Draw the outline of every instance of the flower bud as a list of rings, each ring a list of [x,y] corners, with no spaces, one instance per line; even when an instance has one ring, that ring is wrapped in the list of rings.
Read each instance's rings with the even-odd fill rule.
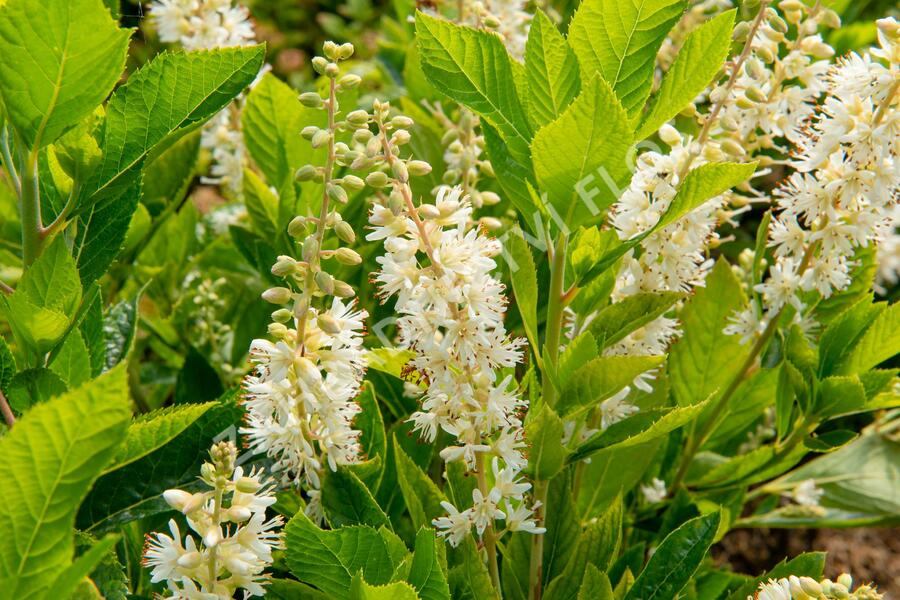
[[[326,65],[324,73],[326,76],[332,79],[336,78],[340,73],[340,69],[336,63],[331,62]]]
[[[502,226],[502,222],[498,219],[494,217],[486,216],[479,219],[479,223],[489,231],[494,231],[499,230]]]
[[[255,478],[246,476],[243,476],[235,483],[236,490],[242,493],[254,493],[260,489],[261,485],[259,481]]]
[[[670,124],[666,123],[659,128],[659,135],[660,139],[669,146],[674,146],[682,142],[681,134]]]
[[[485,191],[480,193],[482,204],[486,206],[490,206],[498,204],[501,200],[500,196],[494,192],[490,191]]]
[[[425,219],[434,219],[440,217],[441,213],[439,209],[435,205],[431,204],[421,204],[417,209],[418,214]]]
[[[331,335],[335,335],[341,332],[341,327],[337,320],[328,313],[320,313],[316,319],[316,323],[321,330]]]
[[[288,225],[288,232],[290,236],[294,237],[298,237],[306,232],[306,218],[303,216],[297,216],[292,219]]]
[[[363,129],[358,129],[354,132],[352,137],[354,142],[361,144],[366,144],[373,137],[373,133],[367,128],[361,128]]]
[[[261,295],[264,300],[273,304],[285,304],[290,300],[292,293],[290,289],[283,287],[274,287],[266,290]]]
[[[357,126],[361,126],[367,124],[369,120],[370,116],[368,112],[364,110],[354,110],[347,115],[346,120],[353,125]]]
[[[321,96],[316,92],[307,92],[300,94],[299,99],[302,105],[311,108],[321,108],[323,105],[323,100]]]
[[[344,187],[353,191],[358,191],[362,190],[365,186],[365,182],[359,177],[354,175],[346,175],[342,178],[341,182]]]
[[[745,39],[749,33],[750,29],[750,25],[747,21],[742,21],[735,26],[732,35],[733,40],[737,41],[741,41]]]
[[[350,244],[354,243],[356,239],[355,233],[351,225],[345,221],[341,221],[334,226],[334,231],[338,238],[344,242]]]
[[[428,162],[420,160],[412,160],[407,163],[408,172],[414,176],[423,176],[429,174],[432,170],[432,166]]]
[[[317,175],[317,171],[316,167],[310,164],[307,164],[297,169],[295,173],[295,179],[302,182],[309,181],[315,179]]]
[[[370,186],[374,188],[382,188],[388,185],[389,181],[387,174],[381,171],[373,171],[366,176],[365,182]]]
[[[203,537],[203,541],[204,545],[208,548],[212,548],[216,547],[221,540],[221,529],[217,526],[212,526]]]
[[[847,573],[843,573],[837,577],[837,583],[847,588],[848,590],[852,588],[853,584],[853,580],[851,575]]]
[[[738,143],[734,140],[730,138],[725,138],[721,143],[722,150],[732,156],[743,156],[745,152],[744,148]]]
[[[333,295],[340,298],[349,298],[355,296],[355,290],[347,283],[343,281],[339,280],[334,280],[333,284],[334,288]]]
[[[358,75],[354,74],[346,74],[338,80],[338,84],[341,88],[346,89],[351,89],[357,87],[361,83],[361,79]]]
[[[292,312],[284,307],[273,312],[271,315],[272,320],[278,323],[285,323],[289,321],[292,317]]]
[[[754,86],[749,86],[745,91],[746,96],[751,100],[755,102],[763,102],[767,100],[766,96],[758,87]]]
[[[822,586],[815,580],[809,577],[799,577],[799,583],[803,591],[807,594],[815,598],[819,598],[823,594]]]
[[[404,129],[397,129],[391,137],[391,143],[398,146],[406,144],[410,141],[411,137],[410,133]]]
[[[169,506],[176,510],[181,511],[189,504],[192,498],[192,494],[188,492],[178,489],[171,489],[164,491],[163,496],[164,499]]]
[[[341,204],[346,204],[348,201],[348,195],[345,189],[341,186],[335,183],[329,183],[326,187],[327,194],[330,199]]]
[[[320,290],[329,295],[333,295],[334,289],[334,279],[331,275],[324,271],[318,271],[315,275],[315,281]]]
[[[390,124],[393,127],[399,129],[406,129],[411,127],[415,124],[413,120],[407,116],[403,115],[397,115],[391,119]]]
[[[360,264],[362,260],[361,256],[355,251],[349,248],[341,247],[335,251],[334,257],[336,258],[338,262],[345,265],[354,266]]]
[[[252,517],[252,513],[248,507],[244,506],[231,506],[228,511],[228,519],[234,522],[239,523],[246,521]]]
[[[294,358],[294,367],[297,374],[302,380],[308,384],[313,385],[321,381],[321,374],[317,367],[307,358],[303,356],[298,356]]]
[[[407,183],[409,177],[407,167],[405,163],[400,160],[396,160],[391,166],[392,171],[395,178],[402,183]]]
[[[332,41],[325,41],[323,45],[323,51],[326,57],[332,60],[336,60],[339,58],[340,52],[338,44],[337,44]]]
[[[201,553],[197,551],[190,551],[192,552],[187,552],[179,557],[177,561],[178,566],[187,569],[194,569],[201,565],[203,560]]]
[[[776,15],[769,19],[769,25],[776,31],[782,34],[787,33],[788,29],[787,23],[779,16]]]
[[[311,140],[320,130],[318,127],[310,125],[305,127],[301,131],[301,136],[307,140]]]
[[[313,136],[311,140],[311,144],[313,148],[317,149],[328,144],[332,137],[331,132],[327,130],[320,129]]]
[[[312,65],[315,71],[320,74],[324,74],[325,69],[328,64],[328,62],[326,58],[319,56],[317,56],[312,59]]]
[[[827,27],[834,29],[837,29],[841,27],[841,19],[837,12],[832,9],[824,8],[821,14],[821,23]]]
[[[354,51],[354,47],[352,43],[347,42],[342,44],[339,48],[339,58],[342,60],[347,60],[353,55]]]

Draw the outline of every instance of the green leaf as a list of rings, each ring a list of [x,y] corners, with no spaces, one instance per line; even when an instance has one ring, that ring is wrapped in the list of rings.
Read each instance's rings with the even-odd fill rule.
[[[203,462],[207,461],[209,446],[223,434],[234,433],[244,414],[242,409],[235,404],[233,396],[226,396],[173,439],[142,457],[115,470],[105,473],[96,483],[79,510],[77,522],[79,529],[95,532],[102,532],[133,520],[172,510],[160,495],[167,489],[176,488],[197,491],[198,485],[197,475]]]
[[[349,600],[417,600],[421,597],[417,595],[415,590],[406,582],[399,581],[383,585],[374,586],[367,583],[358,573],[352,577]]]
[[[574,52],[566,43],[556,26],[541,9],[537,9],[530,25],[525,52],[525,68],[529,94],[527,105],[531,121],[542,125],[554,120],[561,114],[579,92],[580,84],[578,62]]]
[[[749,347],[741,344],[739,336],[732,336],[722,333],[730,317],[747,303],[741,287],[727,262],[720,259],[707,277],[705,286],[697,289],[694,295],[686,304],[680,315],[684,334],[671,348],[668,367],[670,383],[674,398],[679,405],[686,406],[701,401],[716,392],[721,393],[737,374],[749,352]]]
[[[584,579],[576,600],[614,600],[613,590],[608,576],[592,565],[589,565],[585,572]]]
[[[130,186],[118,189],[114,194],[92,205],[78,216],[78,226],[73,249],[82,283],[85,286],[101,277],[107,270],[122,250],[133,217],[138,206],[141,190],[140,181],[134,181]]]
[[[485,141],[486,150],[498,182],[504,195],[526,220],[526,224],[531,224],[537,209],[528,189],[529,185],[533,185],[534,176],[532,170],[530,159],[526,161],[514,158],[499,132],[486,122],[482,120],[481,128]]]
[[[650,107],[643,119],[635,136],[638,140],[646,138],[654,133],[665,123],[673,118],[700,94],[720,71],[731,47],[732,33],[736,11],[729,10],[707,21],[691,31],[671,66],[663,78],[659,90],[650,103]]]
[[[203,404],[192,404],[169,407],[141,415],[132,422],[128,428],[127,434],[111,463],[104,469],[104,474],[126,466],[146,456],[176,438],[216,404],[212,402]]]
[[[132,186],[152,150],[161,151],[179,139],[188,129],[201,123],[218,112],[254,80],[262,64],[265,52],[264,46],[258,45],[182,53],[163,53],[129,77],[128,81],[114,93],[108,105],[102,144],[103,161],[84,190],[83,197],[106,197],[117,194],[116,190]]]
[[[567,385],[577,370],[584,366],[589,362],[599,356],[599,349],[596,341],[593,335],[589,331],[583,333],[573,340],[567,346],[559,358],[556,374],[559,380],[563,385]]]
[[[4,338],[0,336],[0,391],[8,392],[9,385],[17,370],[16,362]]]
[[[59,375],[66,383],[69,388],[74,388],[86,382],[91,376],[90,356],[80,333],[77,329],[69,332],[60,348],[59,352],[50,364],[50,369]]]
[[[438,90],[477,113],[500,133],[512,156],[522,165],[530,165],[528,146],[532,133],[524,111],[517,95],[511,60],[499,36],[493,33],[457,25],[443,19],[429,16],[422,12],[416,12],[416,37],[422,68],[427,78]]]
[[[690,171],[679,188],[669,207],[655,227],[650,231],[656,231],[673,223],[711,199],[723,193],[745,181],[753,174],[757,166],[757,162],[747,163],[718,162],[720,163],[706,163]]]
[[[31,407],[67,392],[69,387],[55,372],[43,367],[24,370],[16,374],[10,381],[8,387],[3,390],[13,410],[20,414],[24,413]]]
[[[107,556],[121,537],[116,534],[110,534],[94,544],[56,577],[51,587],[45,594],[44,598],[70,598],[78,586]]]
[[[604,209],[615,201],[617,184],[629,176],[627,157],[633,138],[627,115],[609,85],[597,75],[584,85],[580,94],[561,116],[538,131],[531,146],[536,178],[542,191],[548,195],[550,204],[567,226],[580,225],[599,219]]]
[[[299,580],[313,585],[332,597],[345,599],[350,594],[352,578],[361,572],[366,581],[376,585],[384,585],[389,582],[396,566],[384,538],[372,527],[362,526],[345,527],[337,530],[325,531],[318,528],[302,511],[289,521],[284,531],[286,547],[285,559],[290,570]]]
[[[366,485],[350,470],[346,468],[340,468],[335,471],[328,471],[325,476],[322,491],[322,504],[327,519],[332,528],[337,528],[353,525],[370,525],[374,527],[385,526],[390,528],[390,523],[386,515],[378,505]]]
[[[665,37],[681,16],[687,5],[686,0],[585,0],[578,8],[569,26],[569,42],[578,57],[584,79],[590,78],[595,72],[599,72],[615,91],[629,114],[634,116],[641,110],[650,92],[657,53]]]
[[[819,377],[831,374],[839,367],[844,357],[848,354],[875,319],[889,305],[885,303],[873,303],[871,295],[855,304],[828,324],[823,332],[819,341]]]
[[[168,205],[181,199],[184,195],[195,173],[199,152],[201,135],[199,131],[186,135],[147,164],[144,170],[141,201],[148,209],[152,215],[157,215]]]
[[[856,412],[862,409],[866,403],[866,392],[858,376],[834,376],[825,378],[819,382],[817,398],[813,410],[818,417],[825,419],[844,414]]]
[[[418,531],[415,541],[415,548],[408,578],[408,582],[417,590],[419,597],[423,600],[450,600],[450,591],[444,571],[446,567],[441,561],[442,554],[433,529],[422,528]]]
[[[760,584],[772,579],[786,578],[792,575],[799,577],[808,576],[818,581],[822,578],[825,566],[826,558],[825,552],[808,552],[800,555],[790,560],[784,560],[770,570],[740,587],[728,596],[728,600],[745,600],[757,591]]]
[[[243,186],[244,200],[249,218],[255,232],[266,239],[274,240],[277,233],[280,233],[279,220],[279,199],[251,169],[244,169]]]
[[[103,320],[103,338],[105,342],[105,370],[109,370],[126,358],[132,347],[137,328],[139,316],[139,304],[141,291],[131,301],[123,300],[112,306],[107,311]]]
[[[520,313],[527,336],[533,348],[537,348],[539,343],[537,309],[538,293],[537,275],[532,253],[520,229],[515,229],[503,238],[504,257],[509,266],[510,278],[515,296],[515,303]]]
[[[53,577],[71,565],[73,549],[73,527],[78,506],[124,437],[130,413],[125,368],[120,368],[60,397],[33,407],[0,441],[0,480],[4,481],[4,499],[0,506],[0,529],[8,533],[0,539],[0,564],[4,575],[0,581],[5,597],[19,599],[40,597],[52,583]]]
[[[679,292],[642,292],[624,298],[620,301],[610,305],[600,311],[590,325],[590,330],[597,340],[601,340],[604,348],[611,346],[633,332],[654,320],[663,314],[677,302],[686,296]]]
[[[266,587],[266,593],[267,597],[277,600],[329,600],[329,597],[323,593],[308,585],[292,579],[284,579],[272,578]]]
[[[628,385],[639,375],[657,367],[664,361],[665,356],[602,356],[592,360],[584,366],[577,370],[567,383],[563,387],[556,408],[561,415],[568,416],[596,407],[604,400],[615,394]]]
[[[273,75],[268,72],[249,93],[241,114],[244,139],[250,155],[271,186],[280,187],[302,165],[312,162],[319,163],[319,158],[324,157],[324,148],[316,151],[299,135],[302,128],[308,125],[325,126],[325,111],[306,109],[300,104],[296,91]]]
[[[499,600],[499,595],[493,586],[484,561],[481,557],[476,547],[475,541],[469,535],[452,553],[456,558],[456,564],[451,569],[448,577],[451,591],[452,598],[456,598],[484,600]]]
[[[900,303],[895,303],[880,312],[843,361],[836,369],[836,373],[846,375],[862,373],[897,355],[900,351]]]
[[[394,448],[397,479],[415,529],[431,526],[432,520],[445,512],[440,502],[445,501],[444,495],[436,485],[406,453],[394,437]]]
[[[44,251],[26,272],[16,289],[16,294],[21,294],[36,306],[55,310],[70,315],[75,313],[81,299],[82,289],[78,279],[78,272],[62,237],[57,237]]]
[[[118,27],[100,0],[48,0],[36,3],[29,0],[9,0],[0,10],[0,54],[5,58],[0,65],[0,87],[8,119],[16,129],[28,148],[37,149],[55,141],[63,132],[88,116],[107,97],[123,71],[131,31]]]
[[[679,593],[689,581],[703,560],[716,534],[720,520],[720,512],[715,512],[704,516],[697,517],[686,522],[666,537],[654,552],[645,568],[638,576],[626,595],[624,600],[666,600],[677,597]]]
[[[690,422],[707,406],[705,401],[698,404],[668,409],[648,409],[611,425],[606,429],[593,435],[580,445],[569,458],[569,463],[581,460],[600,450],[612,448],[619,449],[631,447],[668,434]]]
[[[568,452],[562,442],[565,434],[562,420],[550,407],[542,403],[536,416],[529,413],[525,426],[525,433],[530,445],[528,465],[528,472],[535,480],[548,481],[557,475],[564,466]]]

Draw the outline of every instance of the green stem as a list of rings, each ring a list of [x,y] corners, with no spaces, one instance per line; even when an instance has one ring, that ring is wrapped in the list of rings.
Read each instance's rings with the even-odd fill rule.
[[[558,239],[553,252],[551,268],[550,293],[548,304],[544,347],[549,367],[556,368],[558,360],[562,326],[563,310],[565,305],[564,290],[564,283],[567,241],[567,236],[561,233]],[[542,384],[542,401],[553,407],[556,401],[556,392],[551,379],[544,373]]]
[[[23,260],[26,268],[32,264],[40,254],[43,248],[42,226],[40,206],[39,183],[37,169],[37,153],[30,153],[22,173],[20,202],[23,246]]]
[[[14,186],[17,196],[21,196],[21,182],[16,169],[12,156],[9,143],[9,132],[5,125],[0,132],[0,154],[7,172]]]
[[[540,600],[542,593],[542,562],[544,534],[535,534],[532,538],[532,544],[529,574],[529,600]],[[534,514],[536,522],[543,523],[546,512],[546,505],[549,485],[547,481],[538,480],[534,482]]]
[[[498,596],[502,597],[497,555],[496,543],[497,539],[493,524],[489,524],[482,535],[487,555],[487,564],[491,579]],[[482,453],[476,453],[476,475],[478,487],[484,497],[487,498],[489,492],[485,475],[484,457]]]

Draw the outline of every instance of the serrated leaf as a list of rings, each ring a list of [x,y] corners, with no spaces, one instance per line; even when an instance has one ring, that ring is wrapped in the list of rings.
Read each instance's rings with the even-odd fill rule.
[[[814,413],[820,418],[825,419],[844,414],[856,412],[862,409],[866,403],[866,392],[858,376],[834,376],[825,378],[819,382],[817,398],[813,408]]]
[[[134,181],[132,185],[118,189],[116,193],[92,205],[78,216],[78,226],[73,247],[73,253],[76,260],[82,285],[86,286],[102,276],[121,252],[141,195],[141,181]]]
[[[8,392],[8,387],[17,370],[16,362],[4,338],[0,335],[0,391]]]
[[[199,131],[186,135],[148,163],[145,168],[141,193],[141,201],[148,209],[152,215],[157,215],[168,205],[179,200],[184,194],[194,175],[199,153],[201,136]]]
[[[848,375],[862,373],[897,355],[900,351],[900,303],[894,303],[882,311],[878,315],[853,347],[847,356],[835,370],[836,373]]]
[[[535,480],[548,481],[558,474],[564,466],[568,452],[562,443],[564,436],[564,425],[559,416],[546,404],[542,403],[536,415],[530,414],[525,426],[526,437],[530,445],[528,465],[528,472]]]
[[[140,459],[173,440],[216,404],[210,402],[203,404],[194,404],[174,406],[144,414],[137,418],[129,425],[126,436],[110,464],[104,469],[104,474],[108,473],[132,463]]]
[[[397,479],[414,526],[418,528],[431,526],[431,520],[445,512],[440,503],[446,500],[443,494],[433,481],[412,461],[394,437],[394,448]]]
[[[823,332],[819,341],[819,376],[831,375],[840,365],[842,360],[853,348],[857,342],[879,314],[887,307],[888,303],[873,303],[871,296],[856,303],[839,316],[830,322]]]
[[[405,582],[399,581],[383,585],[371,585],[364,580],[358,573],[352,578],[349,596],[350,600],[419,600],[420,596],[417,595],[415,589]]]
[[[691,31],[671,66],[662,79],[659,90],[651,101],[649,110],[642,120],[635,137],[640,140],[652,135],[665,123],[674,117],[703,92],[720,70],[730,50],[732,39],[732,32],[736,11],[729,10],[708,20]]]
[[[755,172],[757,162],[747,163],[720,162],[703,164],[688,173],[668,208],[652,231],[666,227],[713,198],[746,181]]]
[[[117,190],[133,185],[151,151],[162,151],[187,131],[217,113],[254,80],[263,62],[265,46],[257,45],[182,53],[162,53],[129,77],[127,83],[118,89],[109,101],[102,144],[103,161],[85,188],[81,199],[92,197],[92,201],[118,194]]]
[[[589,565],[585,572],[583,583],[578,593],[577,600],[614,600],[614,593],[608,576],[592,565]]]
[[[537,131],[531,146],[535,175],[542,192],[546,193],[550,204],[565,224],[570,227],[595,221],[601,217],[604,209],[615,201],[615,186],[629,175],[627,156],[632,143],[633,133],[628,121],[628,117],[609,85],[597,75],[585,82],[580,94],[559,118]]]
[[[346,468],[340,468],[335,471],[328,471],[325,476],[322,491],[322,504],[327,519],[332,528],[337,528],[353,525],[369,525],[375,527],[383,526],[390,527],[390,522],[364,483],[350,470]]]
[[[124,300],[119,302],[108,309],[103,319],[103,338],[105,342],[105,365],[104,370],[109,370],[126,358],[132,347],[139,317],[138,310],[141,293],[140,292],[130,301]]]
[[[76,558],[69,566],[56,576],[50,588],[45,594],[45,598],[71,598],[76,589],[102,560],[107,556],[121,537],[116,534],[110,534],[95,543],[85,552]]]
[[[442,565],[440,549],[433,529],[422,528],[418,531],[415,541],[415,548],[407,581],[416,589],[419,596],[422,600],[450,600],[450,591],[444,571],[447,565]]]
[[[13,410],[20,414],[24,413],[31,407],[67,392],[69,387],[56,373],[47,368],[39,367],[23,370],[12,377],[7,387],[3,390]]]
[[[50,369],[56,373],[65,381],[69,388],[76,388],[91,378],[91,367],[89,354],[80,332],[77,329],[69,332],[61,346],[59,352],[50,364]]]
[[[700,565],[715,537],[720,521],[720,512],[715,512],[704,516],[697,517],[686,522],[666,537],[654,552],[643,571],[637,577],[626,595],[624,600],[665,600],[676,598]]]
[[[592,360],[576,371],[567,383],[563,387],[556,408],[561,415],[568,416],[596,407],[604,400],[615,394],[628,385],[639,375],[657,367],[664,361],[665,356],[602,356]]]
[[[244,200],[249,218],[255,232],[266,239],[273,240],[280,231],[279,224],[279,205],[278,198],[252,170],[244,169],[243,188]]]
[[[66,130],[88,116],[109,94],[124,69],[130,31],[119,28],[100,0],[48,0],[36,3],[29,0],[9,0],[0,10],[0,89],[8,118],[29,148],[36,149],[53,142]]]
[[[621,449],[634,446],[668,434],[690,422],[706,407],[707,401],[695,405],[665,409],[647,409],[611,425],[606,429],[593,435],[580,445],[569,457],[569,462],[575,462],[583,459],[600,450],[607,449]]]
[[[569,42],[578,57],[584,80],[589,79],[595,72],[599,72],[615,91],[629,114],[634,116],[642,108],[650,91],[657,54],[662,43],[669,31],[680,18],[687,5],[686,0],[587,0],[578,7],[569,26]]]
[[[715,392],[722,393],[737,374],[749,352],[749,346],[741,344],[739,336],[726,335],[723,330],[734,313],[743,308],[746,302],[741,286],[727,262],[720,259],[707,277],[705,286],[697,290],[680,313],[684,335],[671,347],[668,369],[672,393],[677,403],[682,406],[690,405],[702,400]]]
[[[533,183],[534,177],[530,161],[526,162],[521,162],[512,156],[509,149],[498,131],[485,122],[481,122],[481,129],[484,137],[486,150],[498,182],[505,198],[509,200],[520,214],[525,218],[526,224],[530,224],[535,216],[536,206],[528,190],[528,186]]]
[[[120,368],[58,398],[41,404],[32,409],[0,440],[0,480],[4,481],[4,499],[0,506],[0,528],[7,533],[0,540],[1,588],[5,597],[19,599],[40,597],[52,583],[53,577],[72,564],[73,542],[72,530],[78,506],[124,436],[130,413],[125,369]]]
[[[352,578],[361,572],[366,581],[376,585],[384,585],[389,582],[397,565],[393,563],[389,549],[383,537],[373,527],[363,526],[345,527],[337,530],[323,531],[310,521],[304,513],[300,512],[290,520],[284,530],[286,547],[285,556],[288,567],[299,580],[313,585],[332,597],[345,598],[350,594]]]
[[[14,295],[22,295],[36,306],[53,310],[69,315],[74,315],[81,299],[82,289],[78,279],[78,273],[74,262],[62,237],[57,237],[27,270],[18,285]]]
[[[443,19],[429,16],[422,12],[416,12],[416,37],[422,69],[428,79],[438,90],[477,113],[498,131],[508,146],[510,154],[522,165],[530,164],[528,146],[532,136],[529,124],[517,94],[511,60],[500,38],[494,33],[457,25]]]
[[[590,330],[597,340],[601,340],[604,348],[611,346],[633,332],[659,317],[672,307],[675,303],[684,298],[685,294],[678,292],[642,292],[627,297],[601,310],[590,324]]]
[[[577,58],[555,25],[541,9],[536,10],[529,29],[525,52],[525,68],[529,94],[527,105],[532,121],[542,125],[554,120],[563,112],[580,90],[579,68]]]
[[[536,348],[539,341],[537,312],[538,288],[536,270],[532,254],[521,230],[515,229],[503,238],[504,257],[509,267],[512,285],[516,300],[516,305],[520,313],[527,336],[532,347]]]
[[[203,462],[208,460],[208,450],[214,440],[230,433],[234,435],[244,413],[235,403],[233,396],[226,396],[174,439],[146,455],[120,468],[104,474],[95,484],[79,510],[77,524],[80,529],[93,532],[102,532],[133,520],[172,510],[160,495],[167,489],[176,488],[194,491],[198,484],[197,475]]]
[[[304,108],[300,103],[296,91],[273,75],[267,72],[249,93],[241,114],[244,139],[251,157],[271,185],[280,187],[301,166],[307,163],[319,164],[325,153],[324,149],[314,150],[300,135],[300,130],[307,125],[325,126],[325,111]]]

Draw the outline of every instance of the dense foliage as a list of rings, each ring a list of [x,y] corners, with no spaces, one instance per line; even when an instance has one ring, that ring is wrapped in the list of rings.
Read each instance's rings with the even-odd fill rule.
[[[876,584],[825,571],[822,552],[790,556],[766,573],[738,573],[711,558],[710,548],[733,529],[889,526],[900,524],[900,304],[894,303],[900,277],[900,30],[892,2],[677,0],[416,3],[313,5],[257,0],[155,0],[144,5],[106,0],[0,0],[0,558],[0,598],[240,598],[616,600],[880,599]]]

